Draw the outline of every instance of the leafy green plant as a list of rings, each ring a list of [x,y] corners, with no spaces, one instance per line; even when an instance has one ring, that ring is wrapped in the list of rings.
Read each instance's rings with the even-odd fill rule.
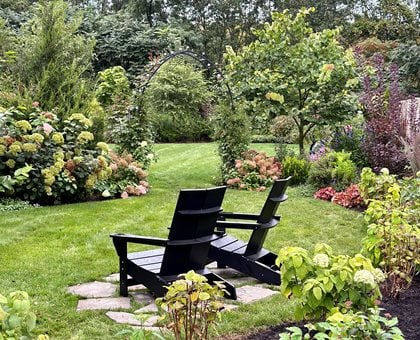
[[[0,294],[0,339],[30,339],[47,340],[50,338],[46,335],[38,335],[37,337],[33,334],[36,324],[36,316],[31,310],[31,306],[28,294],[23,291],[16,291],[11,293],[6,297]]]
[[[242,154],[241,159],[236,160],[235,166],[235,170],[232,170],[227,177],[226,184],[231,187],[236,188],[250,190],[264,191],[269,186],[277,179],[280,178],[282,167],[280,163],[273,157],[268,157],[265,152],[259,153],[254,150],[249,150]]]
[[[380,309],[376,308],[369,308],[366,313],[360,312],[348,311],[344,313],[337,311],[328,317],[326,321],[313,324],[304,325],[308,331],[304,334],[300,328],[296,327],[288,327],[289,332],[280,334],[280,340],[323,339],[384,339],[403,340],[404,337],[397,325],[398,321],[396,317],[392,318],[380,315]]]
[[[15,170],[12,175],[0,176],[0,193],[13,193],[14,189],[13,190],[14,186],[18,186],[23,184],[29,177],[29,173],[32,169],[32,166],[26,165],[26,166]]]
[[[342,190],[351,185],[355,181],[357,174],[357,168],[350,158],[350,153],[344,152],[333,152],[328,152],[312,163],[309,171],[308,182],[319,188],[331,186],[338,190]]]
[[[280,289],[282,294],[287,297],[295,296],[299,302],[295,312],[296,318],[301,319],[306,316],[319,318],[331,313],[335,307],[365,311],[370,307],[374,306],[375,300],[380,297],[380,293],[378,283],[382,282],[385,278],[381,270],[374,268],[370,260],[358,253],[353,257],[342,255],[333,256],[331,247],[325,244],[316,244],[312,258],[307,250],[299,247],[285,247],[280,250],[276,263],[280,267],[281,283]]]
[[[129,94],[130,89],[129,86],[129,82],[125,72],[124,68],[120,66],[114,66],[98,73],[98,83],[95,95],[101,104],[105,106],[108,106],[112,104],[117,100],[125,99]]]
[[[291,180],[291,184],[302,184],[307,181],[310,168],[310,163],[305,159],[292,156],[288,156],[283,159],[282,165],[282,172],[284,177],[292,176]]]
[[[165,311],[164,320],[166,320],[166,325],[173,333],[176,339],[210,339],[208,334],[209,326],[217,322],[223,307],[223,286],[218,284],[212,286],[206,282],[208,280],[203,276],[198,274],[193,271],[187,273],[182,275],[184,279],[177,280],[170,285],[167,292],[164,297],[156,300],[157,304]]]
[[[389,175],[388,169],[383,169],[379,175],[375,175],[370,169],[364,169],[361,180],[366,197],[375,197],[369,199],[369,205],[365,212],[365,219],[369,223],[367,235],[362,241],[363,251],[370,259],[384,271],[387,277],[382,289],[386,295],[396,297],[410,286],[413,277],[420,262],[420,201],[418,197],[418,191],[420,184],[420,176],[405,180],[402,187],[395,176]],[[405,194],[402,189],[406,190]]]

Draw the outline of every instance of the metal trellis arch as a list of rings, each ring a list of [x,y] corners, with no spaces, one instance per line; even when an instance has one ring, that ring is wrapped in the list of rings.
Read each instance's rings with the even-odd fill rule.
[[[204,53],[200,55],[196,53],[189,50],[182,50],[180,51],[174,52],[170,54],[165,56],[151,71],[144,84],[142,84],[140,88],[140,92],[143,93],[147,87],[154,76],[165,63],[174,58],[180,56],[186,56],[191,58],[197,61],[201,64],[203,68],[207,69],[209,71],[215,71],[218,80],[221,79],[226,87],[228,96],[232,109],[234,109],[233,96],[230,88],[224,76],[218,67],[206,57]]]

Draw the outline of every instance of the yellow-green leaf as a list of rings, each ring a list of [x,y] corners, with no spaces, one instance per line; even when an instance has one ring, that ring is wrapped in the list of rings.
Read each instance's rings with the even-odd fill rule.
[[[321,300],[322,298],[322,291],[320,287],[316,287],[313,289],[313,293],[315,297],[317,300]]]

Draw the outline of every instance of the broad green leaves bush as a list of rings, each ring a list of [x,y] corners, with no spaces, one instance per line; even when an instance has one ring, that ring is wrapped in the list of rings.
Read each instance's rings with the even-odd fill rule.
[[[0,339],[10,340],[14,339],[31,340],[29,339],[47,340],[50,338],[46,335],[40,335],[36,336],[33,334],[36,324],[36,316],[31,310],[31,306],[28,294],[23,291],[16,291],[11,293],[6,297],[0,294]]]
[[[401,331],[397,326],[398,322],[397,318],[388,318],[380,314],[380,309],[376,308],[370,308],[366,313],[350,311],[343,313],[337,311],[326,319],[326,321],[313,324],[309,324],[305,325],[308,331],[305,335],[300,328],[296,327],[287,328],[289,332],[280,334],[280,340],[323,339],[384,339],[403,340],[404,337]]]
[[[89,131],[93,123],[82,114],[73,114],[67,119],[60,122],[55,113],[41,111],[35,102],[33,107],[29,109],[22,107],[16,109],[0,110],[0,176],[14,176],[16,169],[21,169],[27,166],[32,167],[27,177],[22,181],[15,182],[12,189],[7,190],[7,193],[31,202],[48,203],[83,200],[89,197],[96,181],[108,177],[112,172],[108,165],[107,156],[108,146],[104,143],[95,144],[93,134]]]
[[[380,297],[379,285],[385,278],[382,271],[373,267],[371,261],[358,253],[353,257],[342,255],[333,255],[331,247],[324,244],[316,244],[312,255],[305,249],[298,247],[285,247],[280,250],[276,263],[280,267],[281,283],[280,289],[282,294],[288,298],[292,296],[299,300],[295,313],[297,319],[308,317],[320,318],[331,314],[335,307],[345,310],[350,309],[357,311],[366,311],[369,307],[373,307],[376,299]]]
[[[166,327],[172,331],[177,340],[184,339],[210,339],[208,334],[209,326],[216,323],[220,317],[220,312],[223,307],[223,285],[218,285],[212,286],[206,282],[207,280],[204,276],[197,274],[193,271],[189,271],[188,273],[180,275],[185,277],[174,282],[168,287],[168,290],[164,297],[156,300],[157,304],[165,311],[164,320]]]
[[[367,168],[362,170],[361,185],[363,195],[368,199],[368,207],[365,212],[365,218],[369,225],[367,235],[362,241],[363,251],[371,260],[385,272],[387,279],[382,288],[384,294],[395,297],[408,288],[420,264],[420,173],[415,177],[399,181],[393,175],[389,175],[388,169],[382,169],[379,175],[374,174],[371,169]]]

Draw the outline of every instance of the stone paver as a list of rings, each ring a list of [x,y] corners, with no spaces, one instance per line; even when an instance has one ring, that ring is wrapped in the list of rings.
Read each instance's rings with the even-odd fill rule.
[[[154,301],[150,303],[150,304],[135,311],[135,313],[153,313],[158,312],[158,308],[155,302]]]
[[[130,309],[131,307],[130,302],[130,298],[126,297],[118,297],[116,298],[99,298],[79,300],[77,308],[77,311],[90,310],[104,310],[125,309]]]
[[[141,326],[142,322],[137,318],[135,314],[124,312],[120,312],[108,311],[105,315],[107,316],[114,321],[121,324],[125,324]]]
[[[139,293],[135,293],[131,294],[134,299],[137,303],[143,304],[147,304],[151,303],[154,299],[151,295],[146,293],[142,293],[138,292]]]
[[[131,291],[129,292],[134,291],[143,290],[147,289],[144,285],[140,284],[139,285],[135,285],[131,286],[128,287],[128,291]]]
[[[104,276],[104,280],[108,282],[119,282],[119,273],[114,273],[109,275],[105,277]]]
[[[72,294],[87,298],[91,298],[110,297],[114,295],[116,291],[117,286],[113,283],[105,282],[94,281],[89,283],[79,284],[68,288],[68,292]]]
[[[263,287],[257,286],[252,286],[246,285],[248,286],[243,286],[236,289],[238,300],[239,302],[244,303],[248,303],[256,301],[273,295],[279,293],[277,292]]]
[[[239,307],[239,305],[228,304],[224,304],[224,310],[223,308],[222,312],[226,311],[230,311]]]

